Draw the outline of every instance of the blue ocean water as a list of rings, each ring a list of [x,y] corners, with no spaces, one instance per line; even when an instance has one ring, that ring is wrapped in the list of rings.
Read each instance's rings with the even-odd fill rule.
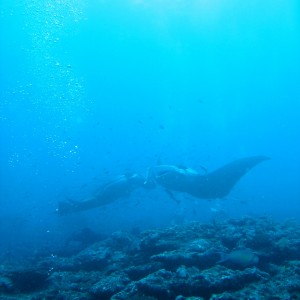
[[[0,179],[0,240],[3,253],[31,253],[37,249],[54,247],[74,231],[87,227],[101,233],[110,233],[117,230],[163,226],[187,220],[210,221],[216,217],[229,218],[247,215],[256,216],[267,215],[277,219],[296,218],[299,222],[300,210],[299,158],[300,142],[300,9],[298,1],[249,1],[227,0],[155,1],[135,0],[113,1],[100,0],[86,1],[67,0],[55,1],[6,1],[0,2],[0,124],[1,128]],[[114,202],[105,207],[63,217],[56,214],[58,202],[68,199],[80,200],[94,194],[101,184],[120,174],[127,172],[146,173],[148,168],[159,162],[184,165],[199,170],[202,166],[211,171],[233,160],[252,155],[265,155],[271,158],[246,174],[225,200],[200,200],[178,194],[179,205],[162,189],[134,192],[129,198]]]

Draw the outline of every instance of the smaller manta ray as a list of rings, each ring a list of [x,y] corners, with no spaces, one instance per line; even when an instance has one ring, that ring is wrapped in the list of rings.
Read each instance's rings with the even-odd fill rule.
[[[169,190],[187,193],[197,198],[204,199],[212,199],[223,198],[228,195],[239,180],[243,176],[250,170],[258,164],[270,158],[263,156],[254,156],[252,157],[248,157],[236,160],[212,172],[207,173],[203,175],[193,169],[180,167],[172,165],[158,165],[149,169],[148,176],[145,184],[153,185],[154,182]]]

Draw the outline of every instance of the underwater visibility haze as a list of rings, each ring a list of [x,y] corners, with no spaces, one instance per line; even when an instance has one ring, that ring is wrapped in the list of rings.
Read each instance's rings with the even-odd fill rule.
[[[271,229],[259,218],[266,217],[279,223],[292,218],[297,224],[300,219],[300,7],[299,1],[177,0],[126,0],[122,1],[40,0],[3,0],[0,4],[0,239],[0,260],[6,261],[69,252],[78,237],[82,248],[116,232],[131,232],[137,234],[145,230],[179,225],[187,227],[190,221],[206,223],[224,222],[239,227],[231,219],[253,218],[253,223],[244,223]],[[124,177],[138,179],[143,188],[132,187],[124,193],[112,187],[105,202],[92,204],[85,209],[78,208],[82,201],[93,199]],[[227,247],[237,261],[246,253],[246,260],[262,263],[261,254]],[[245,158],[243,170],[213,172],[226,165]],[[181,186],[181,175],[192,179],[192,185]],[[204,185],[214,177],[205,194],[199,189],[200,183]],[[149,293],[149,297],[168,299],[169,295]],[[167,182],[169,172],[175,172],[177,181]],[[208,299],[212,292],[196,294]],[[226,186],[230,175],[233,181],[230,188]],[[162,262],[162,258],[155,252],[155,261]],[[202,247],[217,247],[210,241]],[[215,265],[221,259],[218,255],[212,259]],[[0,294],[4,285],[0,279]]]

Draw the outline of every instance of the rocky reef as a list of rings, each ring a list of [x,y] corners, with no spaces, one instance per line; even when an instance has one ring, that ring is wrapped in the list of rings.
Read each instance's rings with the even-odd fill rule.
[[[138,233],[117,232],[102,240],[88,245],[76,254],[65,256],[61,253],[39,258],[17,266],[3,261],[0,267],[0,299],[30,299],[34,300],[51,299],[81,299],[144,300],[224,299],[267,299],[271,300],[282,299],[300,299],[300,227],[296,222],[290,221],[279,223],[265,217],[257,218],[244,217],[244,218],[206,224],[194,222],[162,229],[149,230]]]

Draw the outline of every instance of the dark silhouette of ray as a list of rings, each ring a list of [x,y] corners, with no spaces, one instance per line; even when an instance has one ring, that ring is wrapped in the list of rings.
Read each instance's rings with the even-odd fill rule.
[[[222,198],[228,195],[232,189],[241,178],[250,170],[258,164],[270,158],[263,156],[255,156],[241,159],[234,161],[206,175],[202,175],[191,177],[191,182],[187,186],[186,192],[196,197],[201,198],[211,199],[216,198]]]

